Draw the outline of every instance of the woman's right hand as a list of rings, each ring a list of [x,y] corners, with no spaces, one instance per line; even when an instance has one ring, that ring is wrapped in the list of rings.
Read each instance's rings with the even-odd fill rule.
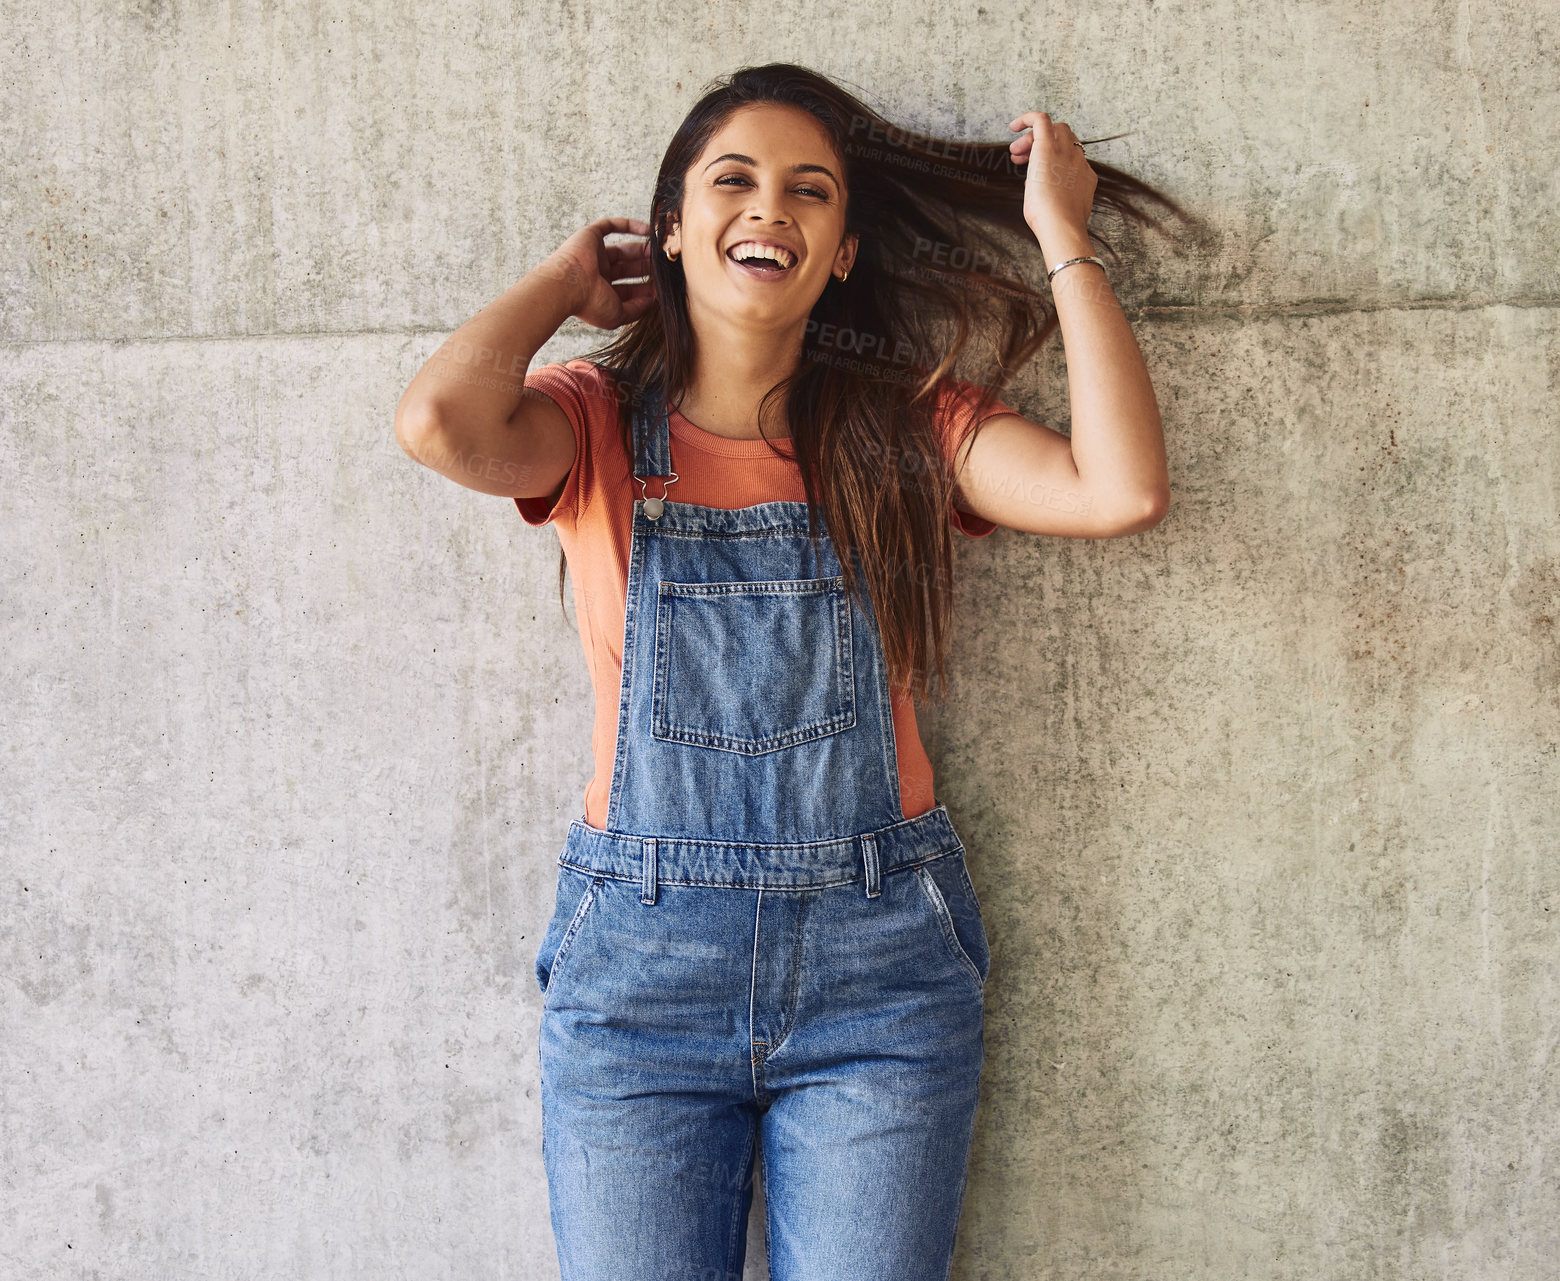
[[[611,330],[637,319],[654,302],[654,282],[650,279],[628,284],[621,281],[650,276],[650,225],[642,220],[609,217],[594,220],[570,237],[537,269],[569,284],[573,302],[571,314],[594,327]],[[607,245],[604,238],[615,233],[644,237],[642,241]]]

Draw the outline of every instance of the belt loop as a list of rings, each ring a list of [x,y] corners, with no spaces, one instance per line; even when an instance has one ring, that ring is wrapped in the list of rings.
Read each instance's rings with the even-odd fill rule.
[[[658,884],[657,877],[657,839],[645,837],[642,841],[643,852],[642,861],[642,883],[641,902],[652,906],[656,901]]]
[[[867,898],[881,896],[881,881],[878,854],[875,835],[868,833],[860,836],[865,874]]]

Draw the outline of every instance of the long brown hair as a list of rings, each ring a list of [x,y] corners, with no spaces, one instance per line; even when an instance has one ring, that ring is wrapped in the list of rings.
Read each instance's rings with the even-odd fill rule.
[[[759,104],[790,104],[814,115],[831,137],[845,170],[846,232],[859,235],[858,253],[845,283],[832,276],[810,313],[798,368],[763,397],[784,396],[792,453],[802,477],[814,540],[820,511],[851,595],[860,603],[863,588],[851,562],[859,554],[882,638],[892,688],[944,698],[944,656],[951,622],[952,504],[954,480],[934,424],[935,394],[977,335],[989,335],[994,354],[975,379],[981,391],[976,413],[984,411],[1059,325],[1046,295],[1001,267],[1025,260],[1044,270],[1038,244],[1023,215],[1025,169],[1012,163],[1008,142],[966,143],[915,134],[896,126],[829,79],[801,66],[779,63],[740,69],[714,82],[683,119],[663,156],[651,204],[651,272],[658,301],[604,346],[584,357],[610,375],[617,392],[623,448],[632,465],[632,414],[645,392],[656,388],[675,407],[692,382],[694,346],[683,269],[661,251],[670,215],[680,216],[685,175],[733,112]],[[1118,169],[1091,161],[1097,180],[1093,210],[1162,229],[1150,206],[1195,224],[1178,204]],[[1091,228],[1090,237],[1113,262],[1121,255]],[[567,558],[560,557],[559,588],[561,605]]]

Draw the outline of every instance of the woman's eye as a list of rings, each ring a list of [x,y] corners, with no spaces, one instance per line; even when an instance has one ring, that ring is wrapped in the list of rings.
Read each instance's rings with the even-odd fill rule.
[[[724,185],[730,180],[745,184],[749,181],[745,175],[737,174],[728,174],[716,180],[715,185]],[[824,200],[828,200],[828,193],[812,186],[807,186],[798,189]]]

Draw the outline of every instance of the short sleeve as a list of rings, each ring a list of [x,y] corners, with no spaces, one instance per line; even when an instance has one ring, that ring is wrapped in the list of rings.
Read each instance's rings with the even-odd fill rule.
[[[999,414],[1015,414],[1019,412],[1000,400],[994,398],[979,416],[975,416],[981,393],[981,387],[967,381],[949,379],[940,386],[937,422],[945,456],[952,467],[965,440],[979,423]],[[977,538],[989,536],[998,526],[993,522],[954,505],[950,511],[950,519],[954,526],[967,536]]]
[[[591,468],[591,425],[600,408],[593,414],[591,401],[602,396],[600,372],[590,362],[576,360],[545,364],[527,373],[524,384],[530,394],[545,394],[556,403],[568,419],[574,432],[576,445],[574,461],[559,487],[547,496],[514,499],[521,516],[529,525],[540,526],[556,522],[571,525],[588,502],[588,487]]]

